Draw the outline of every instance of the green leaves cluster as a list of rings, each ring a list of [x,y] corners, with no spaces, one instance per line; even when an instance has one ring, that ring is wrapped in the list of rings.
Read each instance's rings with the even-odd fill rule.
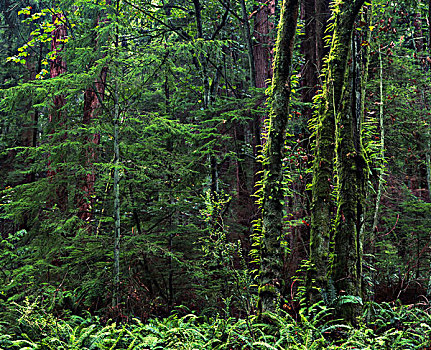
[[[351,348],[370,349],[389,347],[395,349],[411,350],[425,348],[429,342],[430,318],[429,314],[420,309],[411,309],[385,304],[369,304],[358,330],[346,325],[339,321],[330,319],[330,310],[319,304],[299,311],[299,318],[295,319],[287,314],[278,315],[270,314],[271,324],[259,323],[255,317],[244,319],[200,317],[192,313],[187,314],[175,313],[163,320],[151,319],[145,324],[136,318],[123,325],[112,322],[103,323],[100,319],[87,316],[72,316],[66,319],[61,319],[46,313],[36,304],[15,305],[18,316],[13,334],[10,327],[1,324],[0,333],[0,348],[5,349],[171,349],[320,349],[347,349]]]

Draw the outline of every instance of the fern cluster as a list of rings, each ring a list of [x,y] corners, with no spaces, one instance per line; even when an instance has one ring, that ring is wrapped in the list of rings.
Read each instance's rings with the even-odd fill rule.
[[[112,322],[102,322],[99,318],[90,316],[72,316],[62,319],[49,314],[35,302],[22,305],[15,304],[14,311],[18,317],[14,325],[0,324],[0,349],[113,349],[252,349],[388,349],[425,349],[430,343],[431,316],[427,312],[417,308],[371,303],[362,317],[362,324],[357,329],[331,318],[331,309],[319,303],[309,308],[302,308],[296,316],[285,313],[279,315],[267,314],[269,322],[261,323],[254,315],[243,319],[215,317],[217,318],[198,316],[193,313],[182,315],[177,312],[164,319],[152,319],[144,323],[137,319],[124,324]]]

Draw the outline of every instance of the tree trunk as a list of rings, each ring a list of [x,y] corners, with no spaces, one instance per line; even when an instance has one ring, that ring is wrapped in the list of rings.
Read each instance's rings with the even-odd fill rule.
[[[256,87],[256,70],[254,56],[252,38],[251,34],[249,21],[248,19],[246,7],[245,0],[240,0],[241,10],[243,22],[244,34],[247,47],[247,53],[249,64],[249,72],[250,82],[252,87]]]
[[[119,159],[120,155],[119,150],[119,119],[120,115],[119,112],[118,89],[118,83],[115,81],[114,102],[114,182],[113,186],[114,196],[114,218],[115,222],[114,231],[114,274],[113,279],[114,283],[114,287],[112,303],[112,307],[118,306],[119,300],[120,267],[120,236],[121,232],[120,219],[120,209],[119,186],[119,166],[120,164]]]
[[[301,91],[302,102],[307,103],[311,105],[321,86],[320,77],[322,71],[323,59],[325,52],[323,39],[327,21],[330,13],[328,0],[302,0],[301,11],[301,15],[304,25],[305,36],[301,43],[301,47],[305,60],[301,73],[303,89]],[[303,115],[306,120],[311,120],[313,113],[313,107],[304,107]],[[313,275],[309,274],[306,281],[310,291]],[[308,293],[311,303],[315,302],[314,294]],[[308,144],[310,138],[306,136],[304,138]],[[309,145],[304,146],[308,149]]]
[[[272,78],[272,67],[271,63],[272,59],[272,47],[271,32],[274,28],[274,25],[270,19],[275,13],[275,0],[266,1],[264,0],[258,0],[262,5],[257,11],[255,18],[254,29],[254,35],[256,42],[254,49],[254,55],[256,74],[256,88],[262,88],[267,87],[267,81]]]
[[[118,80],[118,76],[115,80],[114,93],[114,145],[114,182],[113,186],[114,198],[114,249],[113,254],[114,260],[112,306],[114,308],[118,307],[120,298],[120,242],[121,236],[120,205],[119,176],[120,157],[119,144],[119,132],[120,114],[119,101]],[[119,49],[119,38],[118,27],[117,25],[115,36],[115,48]],[[115,11],[118,18],[119,12],[119,0],[117,0]],[[118,66],[117,66],[116,72],[118,75]]]
[[[261,255],[259,301],[259,315],[266,311],[275,312],[279,308],[281,300],[281,292],[284,284],[282,279],[283,249],[281,245],[283,238],[282,222],[283,218],[283,203],[284,199],[282,162],[284,145],[286,137],[286,130],[289,118],[289,106],[291,90],[290,82],[292,58],[298,13],[299,0],[283,0],[276,46],[276,55],[274,65],[274,75],[272,83],[270,119],[268,137],[264,150],[263,201],[262,225],[263,237],[261,245]]]
[[[347,90],[343,99],[340,110],[336,118],[336,156],[337,180],[337,213],[335,222],[334,249],[331,276],[336,291],[339,298],[338,311],[339,315],[348,321],[353,322],[361,310],[362,287],[361,283],[362,267],[362,243],[360,237],[361,228],[363,221],[366,163],[364,156],[360,134],[361,126],[361,71],[358,56],[360,40],[352,40],[351,84],[349,101]],[[353,299],[342,299],[345,295],[357,297],[357,300]]]
[[[86,165],[87,171],[82,188],[83,193],[78,200],[78,217],[82,220],[88,222],[92,219],[92,206],[94,194],[94,188],[96,177],[93,164],[97,159],[95,147],[89,146],[86,150]],[[83,125],[90,125],[103,101],[107,71],[107,67],[103,67],[100,73],[99,79],[94,82],[94,86],[85,90],[84,97],[84,104]],[[84,142],[92,144],[98,145],[100,141],[100,135],[96,133],[91,137],[86,137]]]
[[[61,56],[62,51],[64,46],[64,42],[67,37],[67,30],[64,17],[61,13],[53,14],[52,21],[55,28],[52,33],[51,48],[51,52],[53,56],[50,66],[50,72],[51,78],[55,78],[66,72],[66,63]],[[59,126],[63,125],[65,117],[63,115],[63,111],[61,110],[64,106],[66,102],[63,95],[55,95],[53,102],[53,108],[49,116],[49,122]],[[57,204],[61,211],[65,212],[67,208],[67,189],[64,184],[60,184],[54,189],[57,197],[56,199],[49,198],[49,202],[52,204]],[[48,167],[47,176],[52,180],[58,172],[58,169],[53,168],[51,158],[48,163]]]
[[[312,104],[314,98],[320,87],[320,75],[322,71],[323,57],[327,53],[324,47],[324,42],[323,38],[325,33],[326,25],[330,13],[328,0],[302,0],[301,9],[301,18],[304,22],[304,38],[301,43],[301,50],[304,56],[305,62],[302,68],[301,74],[303,86],[304,87],[301,91],[302,95],[302,102]],[[312,116],[312,107],[304,108],[304,116],[308,121]]]
[[[94,194],[94,186],[96,178],[93,163],[97,160],[95,148],[91,146],[89,146],[86,151],[86,167],[88,172],[83,180],[82,191],[83,193],[78,200],[78,217],[82,220],[89,222],[92,216],[91,212]],[[90,125],[102,103],[104,98],[106,79],[108,68],[103,66],[98,77],[91,88],[87,88],[84,93],[84,101],[83,124],[86,125]],[[85,137],[85,142],[88,143],[98,145],[100,141],[100,134],[93,134],[93,137]],[[96,39],[95,45],[97,45],[97,41]],[[95,24],[98,25],[98,20]]]
[[[307,280],[308,292],[312,295],[311,299],[312,303],[322,297],[327,299],[328,285],[329,248],[332,232],[331,222],[335,206],[331,197],[333,189],[333,166],[335,142],[335,119],[337,115],[339,125],[346,124],[338,128],[338,163],[337,170],[341,172],[340,185],[344,186],[339,192],[340,207],[338,211],[337,218],[338,243],[344,240],[347,245],[341,249],[356,256],[356,241],[355,237],[344,238],[347,227],[356,227],[357,218],[355,213],[344,213],[344,209],[350,209],[352,198],[348,197],[349,184],[345,181],[351,176],[357,176],[346,172],[346,166],[357,166],[353,162],[361,160],[361,153],[356,150],[353,138],[353,117],[346,91],[348,87],[348,75],[347,64],[350,53],[352,32],[355,19],[365,0],[357,0],[352,2],[342,2],[337,5],[333,32],[326,75],[320,104],[316,135],[315,157],[313,167],[310,244],[310,254],[311,266]],[[333,268],[335,275],[331,277],[337,279],[332,282],[338,283],[338,273],[342,267],[335,264]],[[341,143],[346,144],[349,150],[341,148]],[[346,214],[351,222],[345,225]],[[354,265],[356,270],[356,259]],[[353,267],[349,266],[349,270]]]
[[[64,45],[64,41],[67,37],[67,29],[65,23],[65,19],[63,15],[59,13],[54,14],[52,20],[55,27],[54,31],[52,32],[51,51],[55,58],[51,61],[50,68],[50,73],[52,79],[66,72],[66,63],[60,55]],[[54,97],[54,114],[50,114],[49,117],[50,122],[61,122],[61,111],[59,111],[65,104],[65,100],[62,95],[58,95]]]

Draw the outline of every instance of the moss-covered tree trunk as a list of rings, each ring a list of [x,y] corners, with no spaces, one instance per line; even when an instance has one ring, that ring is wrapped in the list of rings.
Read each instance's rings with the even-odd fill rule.
[[[331,276],[337,295],[337,313],[347,321],[354,322],[355,316],[361,311],[362,285],[362,252],[361,229],[363,222],[363,213],[365,193],[365,174],[366,164],[360,135],[362,114],[361,105],[361,74],[359,54],[360,40],[352,40],[352,54],[350,74],[350,89],[344,96],[339,113],[336,118],[336,159],[337,181],[337,213],[335,222],[334,249],[331,270]]]
[[[274,72],[271,95],[271,107],[268,137],[264,150],[264,162],[263,166],[264,172],[263,185],[262,222],[263,238],[261,244],[261,259],[259,301],[259,310],[260,314],[267,311],[275,312],[279,305],[283,282],[281,276],[283,261],[283,251],[281,244],[283,237],[282,225],[284,192],[282,183],[283,177],[282,165],[283,149],[286,137],[286,129],[289,117],[289,104],[291,92],[290,78],[294,43],[298,13],[298,6],[299,0],[283,0],[276,46],[276,52],[274,64]]]
[[[320,298],[325,296],[328,289],[330,241],[332,233],[332,221],[335,205],[331,199],[331,195],[335,184],[333,180],[333,162],[335,155],[335,143],[336,115],[340,118],[337,122],[346,123],[346,117],[349,122],[344,126],[339,128],[338,143],[347,143],[349,147],[353,142],[352,125],[351,127],[352,115],[345,112],[350,106],[350,101],[345,93],[348,88],[348,64],[351,48],[351,41],[354,22],[365,0],[339,2],[334,9],[334,25],[329,56],[327,63],[327,70],[320,103],[316,134],[315,158],[313,168],[310,244],[310,258],[312,266],[309,272],[307,280],[308,291],[311,296],[311,302],[315,302]],[[342,248],[347,252],[353,247],[353,243]],[[346,160],[351,160],[352,152]],[[340,167],[348,166],[344,162]],[[339,198],[344,201],[344,196]],[[338,225],[340,230],[343,225]],[[346,187],[342,191],[350,189]]]

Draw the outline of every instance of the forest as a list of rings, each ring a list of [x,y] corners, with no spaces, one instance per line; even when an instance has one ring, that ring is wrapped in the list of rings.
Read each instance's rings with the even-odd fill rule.
[[[245,349],[431,349],[431,0],[0,0],[0,350],[27,349]]]

